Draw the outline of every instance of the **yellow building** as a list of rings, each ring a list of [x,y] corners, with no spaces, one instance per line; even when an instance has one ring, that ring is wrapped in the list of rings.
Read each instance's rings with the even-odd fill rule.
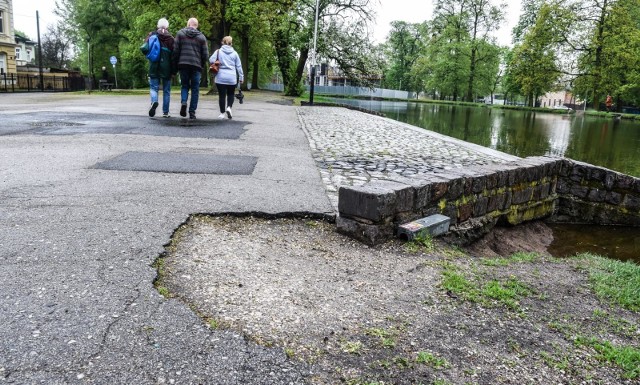
[[[16,51],[16,46],[14,33],[13,10],[12,0],[0,0],[0,74],[17,74],[15,55]]]

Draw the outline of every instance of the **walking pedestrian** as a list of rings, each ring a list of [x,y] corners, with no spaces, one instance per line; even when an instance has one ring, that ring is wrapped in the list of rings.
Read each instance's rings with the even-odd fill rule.
[[[611,95],[609,93],[606,98],[606,102],[605,103],[607,111],[607,112],[611,112],[612,107],[613,103],[613,100]]]
[[[215,82],[219,97],[219,106],[220,112],[219,119],[232,119],[232,108],[234,100],[234,93],[237,83],[243,84],[244,76],[239,56],[232,46],[232,36],[225,36],[222,40],[222,46],[217,50],[213,54],[209,59],[209,63],[214,63],[217,59],[220,63],[219,70],[215,77]]]
[[[199,89],[202,69],[208,57],[208,52],[207,41],[205,37],[198,29],[198,20],[195,18],[190,18],[187,23],[187,27],[180,30],[176,35],[173,56],[173,60],[176,67],[179,71],[181,80],[181,104],[180,115],[186,118],[187,108],[187,102],[189,98],[189,91],[191,91],[191,97],[188,109],[190,119],[196,119],[196,112],[199,96]]]
[[[150,32],[145,40],[147,48],[147,53],[143,49],[143,53],[147,54],[149,49],[148,43],[153,34],[157,36],[161,48],[159,56],[156,61],[150,60],[148,74],[149,78],[151,106],[149,110],[149,116],[154,117],[158,106],[158,95],[160,84],[162,83],[163,96],[162,105],[163,117],[170,118],[169,109],[170,103],[171,77],[175,72],[172,67],[172,52],[174,48],[174,38],[168,30],[169,24],[167,18],[160,18],[157,23],[157,30]]]

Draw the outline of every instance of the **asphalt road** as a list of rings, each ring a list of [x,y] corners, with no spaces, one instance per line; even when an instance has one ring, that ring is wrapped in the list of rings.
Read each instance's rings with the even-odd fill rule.
[[[334,213],[294,108],[275,101],[276,95],[246,93],[245,104],[234,106],[234,120],[217,121],[217,99],[202,96],[195,123],[178,117],[178,94],[173,94],[172,119],[147,117],[148,97],[111,94],[31,94],[0,94],[0,383],[30,384],[34,383],[57,384],[89,383],[104,384],[295,384],[304,383],[309,369],[287,359],[283,351],[259,346],[229,331],[210,330],[183,302],[163,298],[152,285],[157,272],[151,265],[164,250],[175,229],[196,213],[246,212],[281,213],[307,212]]]

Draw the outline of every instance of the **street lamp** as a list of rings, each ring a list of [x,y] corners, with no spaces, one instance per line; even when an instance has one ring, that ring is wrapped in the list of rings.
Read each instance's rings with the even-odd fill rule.
[[[319,0],[316,0],[315,16],[314,31],[313,54],[312,59],[311,76],[310,93],[310,97],[309,104],[313,106],[314,88],[315,83],[316,61],[316,52],[317,32],[318,22],[319,4]]]

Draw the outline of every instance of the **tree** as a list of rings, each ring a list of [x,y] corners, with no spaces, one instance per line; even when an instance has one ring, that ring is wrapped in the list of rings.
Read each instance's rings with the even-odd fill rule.
[[[424,50],[423,46],[424,37],[421,32],[424,31],[420,24],[413,24],[402,21],[392,21],[391,28],[386,45],[386,50],[388,61],[388,68],[385,74],[385,79],[386,87],[418,91],[420,87],[413,83],[416,78],[411,73],[412,68]]]
[[[558,33],[558,6],[545,3],[540,9],[535,23],[525,35],[522,43],[515,46],[513,50],[509,68],[510,79],[516,84],[527,98],[529,106],[534,106],[538,97],[551,89],[559,78],[560,70],[557,64],[557,56],[555,50]]]
[[[436,0],[432,30],[433,34],[429,44],[429,52],[430,60],[433,64],[431,88],[440,89],[440,96],[450,95],[455,102],[462,94],[464,87],[464,79],[468,78],[469,62],[469,55],[465,54],[470,33],[467,29],[467,13],[465,8],[466,4],[464,0],[449,1],[445,0]],[[440,80],[441,86],[436,85]]]
[[[361,81],[367,78],[366,72],[372,70],[371,60],[361,56],[373,52],[367,41],[364,27],[372,20],[373,14],[370,8],[371,0],[319,0],[318,9],[317,57],[322,57],[339,61],[341,69],[349,76]],[[301,82],[312,48],[314,33],[316,6],[316,0],[298,0],[286,14],[281,14],[272,20],[273,42],[277,56],[278,63],[285,85],[285,94],[292,96],[298,96],[302,93]],[[359,54],[352,55],[354,48],[358,50]]]
[[[41,46],[42,62],[43,66],[47,67],[62,68],[70,67],[72,51],[72,43],[71,38],[67,36],[67,32],[62,22],[58,22],[55,26],[49,25],[41,40],[42,48]]]
[[[57,0],[55,13],[66,23],[64,31],[74,43],[80,53],[81,65],[92,77],[99,68],[109,63],[109,57],[113,55],[119,56],[119,45],[129,27],[128,23],[123,14],[120,1],[116,0]]]
[[[474,81],[478,75],[478,69],[482,66],[488,67],[499,62],[499,49],[493,49],[489,43],[488,33],[496,29],[503,20],[504,15],[500,8],[492,5],[489,0],[467,0],[468,4],[470,39],[469,46],[470,54],[469,65],[470,65],[466,100],[469,101],[474,101]],[[504,8],[504,4],[500,6]]]
[[[512,31],[513,41],[515,43],[521,43],[527,32],[535,25],[541,5],[547,1],[545,0],[521,0],[521,13],[518,22]]]
[[[591,12],[578,14],[583,21],[590,27],[587,42],[579,47],[579,53],[578,66],[579,74],[575,82],[576,88],[582,95],[590,94],[594,108],[598,108],[601,100],[608,94],[612,94],[617,100],[616,106],[620,106],[622,100],[638,103],[639,99],[639,91],[638,74],[640,66],[640,13],[640,5],[637,1],[627,0],[614,1],[610,0],[605,0],[601,2],[594,2]]]

